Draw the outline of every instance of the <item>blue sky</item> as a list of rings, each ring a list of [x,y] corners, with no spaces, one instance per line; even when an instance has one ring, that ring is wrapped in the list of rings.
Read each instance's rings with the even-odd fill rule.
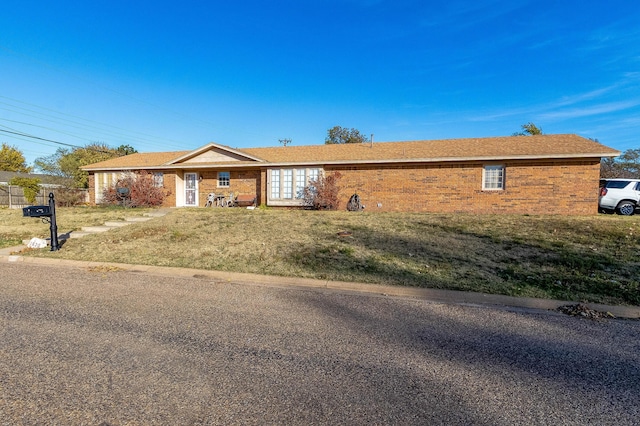
[[[620,150],[640,148],[640,3],[636,0],[585,1],[563,0],[471,0],[427,1],[385,0],[159,1],[4,1],[0,18],[0,141],[21,148],[30,164],[35,157],[52,154],[61,144],[6,133],[13,131],[76,146],[98,141],[113,146],[128,144],[142,152],[194,149],[212,141],[238,148],[279,145],[279,139],[291,139],[294,145],[322,144],[329,128],[336,125],[356,129],[381,141],[501,136],[519,131],[522,124],[532,121],[547,133],[576,133]]]

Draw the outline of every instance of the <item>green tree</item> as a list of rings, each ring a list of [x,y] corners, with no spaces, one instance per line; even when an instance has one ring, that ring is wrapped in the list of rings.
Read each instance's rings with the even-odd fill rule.
[[[65,148],[59,148],[53,155],[44,157],[37,158],[35,161],[36,168],[47,174],[59,177],[64,180],[73,182],[73,186],[79,188],[88,188],[88,173],[82,170],[81,167],[90,164],[126,155],[126,152],[131,150],[135,153],[135,149],[129,146],[123,146],[114,149],[104,144],[94,143],[84,147],[71,149]]]
[[[520,132],[513,133],[513,136],[520,136],[537,135],[541,135],[543,134],[542,129],[531,122],[529,122],[529,123],[521,125],[522,131]]]
[[[36,197],[40,189],[39,185],[41,181],[37,178],[32,178],[18,177],[16,176],[10,180],[9,184],[12,185],[19,186],[23,189],[24,195],[27,201],[32,204],[36,202]]]
[[[335,126],[327,131],[327,136],[325,139],[325,144],[337,144],[358,143],[362,143],[367,142],[366,137],[360,133],[360,131],[354,128],[349,129],[338,126]]]
[[[135,148],[129,145],[120,145],[120,146],[116,148],[116,150],[120,155],[121,156],[133,154],[138,152]]]
[[[25,158],[21,151],[16,148],[5,143],[2,143],[2,146],[0,150],[0,170],[7,171],[30,173],[31,168],[27,167]]]

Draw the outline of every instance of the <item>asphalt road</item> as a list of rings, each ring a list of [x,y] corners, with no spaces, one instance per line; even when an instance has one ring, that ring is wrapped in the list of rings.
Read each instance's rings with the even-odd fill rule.
[[[419,300],[313,289],[282,288],[218,282],[206,278],[161,276],[97,268],[74,268],[3,262],[0,266],[0,424],[76,424],[101,425],[162,424],[444,424],[448,425],[579,424],[637,424],[640,420],[640,321],[615,319],[597,321],[541,311],[451,305]]]

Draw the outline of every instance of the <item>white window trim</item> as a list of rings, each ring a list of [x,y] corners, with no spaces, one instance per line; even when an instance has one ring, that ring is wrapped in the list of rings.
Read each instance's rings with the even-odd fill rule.
[[[162,188],[164,187],[164,173],[162,172],[152,172],[153,187],[157,187]]]
[[[230,172],[228,171],[221,171],[217,172],[217,187],[220,188],[229,188],[230,186],[231,181],[230,176]],[[222,173],[226,173],[228,176],[228,183],[225,185],[221,185],[220,182],[220,176]]]
[[[272,206],[304,206],[304,200],[301,196],[299,199],[297,191],[300,187],[298,180],[300,176],[299,170],[304,170],[305,181],[301,188],[306,187],[309,183],[310,178],[313,170],[317,170],[316,178],[322,175],[323,171],[321,167],[306,167],[302,168],[290,167],[285,167],[281,168],[267,169],[267,205]],[[285,185],[290,182],[285,181],[285,170],[291,171],[290,194]],[[277,177],[278,192],[279,196],[274,196],[274,188],[272,185],[274,178],[274,172]],[[284,198],[286,195],[292,195],[288,198]]]
[[[502,164],[491,164],[483,166],[482,181],[482,191],[502,191],[505,189],[505,185],[506,167]],[[488,178],[492,178],[493,183],[493,176],[487,176],[487,170],[499,170],[496,182],[500,185],[496,187],[492,186],[487,186]]]

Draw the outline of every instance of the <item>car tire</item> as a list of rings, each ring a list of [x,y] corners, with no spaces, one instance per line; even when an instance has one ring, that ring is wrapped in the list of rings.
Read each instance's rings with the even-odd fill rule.
[[[623,215],[629,216],[634,214],[635,210],[635,205],[633,202],[627,201],[623,201],[618,205],[617,210],[618,214]]]

